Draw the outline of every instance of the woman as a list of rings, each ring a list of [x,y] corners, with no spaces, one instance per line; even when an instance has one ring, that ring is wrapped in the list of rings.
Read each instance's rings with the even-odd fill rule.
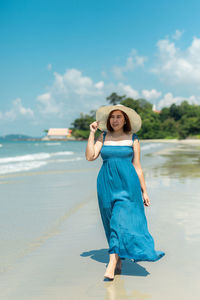
[[[115,274],[120,273],[121,269],[121,260],[129,258],[135,261],[156,261],[166,254],[165,253],[154,249],[154,241],[148,230],[147,222],[144,209],[144,205],[149,207],[150,201],[147,192],[144,178],[140,162],[140,145],[138,137],[135,133],[141,128],[141,118],[134,110],[125,106],[119,104],[117,105],[100,107],[96,113],[96,121],[90,124],[90,133],[85,155],[87,160],[90,161],[96,160],[100,153],[103,160],[103,163],[97,178],[97,191],[99,208],[106,236],[109,246],[109,261],[104,276],[104,280],[113,280]],[[97,128],[103,131],[94,145],[94,139]]]

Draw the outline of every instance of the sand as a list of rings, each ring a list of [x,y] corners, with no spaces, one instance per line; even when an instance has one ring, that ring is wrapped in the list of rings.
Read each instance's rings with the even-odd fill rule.
[[[123,261],[122,275],[116,275],[113,282],[104,282],[103,277],[108,259],[108,247],[103,229],[97,204],[96,185],[96,178],[101,165],[101,158],[94,162],[83,161],[72,170],[58,170],[50,169],[45,171],[31,172],[15,176],[4,177],[2,186],[2,195],[8,195],[8,189],[12,184],[12,191],[9,191],[9,196],[14,195],[15,199],[29,195],[29,202],[23,213],[29,212],[28,220],[34,221],[31,238],[21,236],[24,240],[24,244],[17,247],[18,238],[11,246],[17,249],[15,254],[9,261],[6,255],[7,262],[2,266],[0,285],[1,299],[8,300],[30,300],[107,299],[112,300],[123,299],[147,299],[158,300],[179,299],[184,300],[189,298],[193,300],[199,299],[199,269],[200,229],[198,225],[200,212],[200,186],[199,147],[177,141],[173,145],[169,143],[162,149],[148,154],[142,161],[148,192],[151,202],[150,207],[145,207],[149,230],[155,240],[155,249],[164,251],[166,255],[160,260],[156,262],[141,262],[135,263],[129,260]],[[42,207],[45,212],[40,219],[41,211],[34,210],[34,197],[39,197],[45,201]],[[21,213],[17,209],[17,205],[11,202],[15,214],[20,218]],[[48,213],[48,218],[52,218],[51,226],[45,224],[44,216]],[[18,225],[11,219],[12,226]],[[37,224],[40,224],[36,233]]]
[[[177,144],[181,145],[179,144],[195,145],[200,145],[200,139],[179,139],[181,140],[177,139],[140,139],[140,141],[149,143],[150,142],[161,143],[159,142],[164,143],[173,143]]]

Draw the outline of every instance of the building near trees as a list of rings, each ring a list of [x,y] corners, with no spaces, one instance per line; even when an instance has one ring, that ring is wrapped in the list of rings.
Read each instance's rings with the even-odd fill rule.
[[[155,113],[160,113],[161,111],[156,109],[156,105],[154,104],[153,103],[152,111],[157,112]]]
[[[68,128],[50,128],[47,133],[47,135],[42,139],[45,140],[64,140],[71,139],[72,135],[72,130]]]

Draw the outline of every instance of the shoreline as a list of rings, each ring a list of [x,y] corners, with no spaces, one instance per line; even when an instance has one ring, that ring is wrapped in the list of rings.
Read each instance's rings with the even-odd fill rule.
[[[175,143],[192,144],[199,144],[200,146],[200,139],[187,139],[189,138],[183,139],[147,139],[141,139],[140,137],[140,141],[145,142],[150,142],[155,143],[153,142],[170,143]],[[76,138],[58,139],[53,139],[35,138],[30,138],[26,139],[6,139],[3,141],[39,141],[43,142],[66,141],[66,142],[71,141],[88,141],[88,139]]]
[[[198,139],[180,139],[182,140],[176,139],[140,139],[140,141],[145,142],[156,142],[169,143],[173,143],[188,144],[195,144],[200,145],[200,140]]]

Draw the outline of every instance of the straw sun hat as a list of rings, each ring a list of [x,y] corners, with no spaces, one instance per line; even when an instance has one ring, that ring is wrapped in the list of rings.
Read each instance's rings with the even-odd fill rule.
[[[119,104],[115,105],[109,106],[101,106],[96,112],[96,121],[99,121],[99,125],[98,128],[102,131],[107,130],[107,126],[106,126],[109,113],[114,110],[120,110],[126,113],[129,119],[131,127],[131,132],[134,133],[135,133],[140,130],[141,126],[142,123],[141,118],[136,112],[136,111],[126,106]]]

